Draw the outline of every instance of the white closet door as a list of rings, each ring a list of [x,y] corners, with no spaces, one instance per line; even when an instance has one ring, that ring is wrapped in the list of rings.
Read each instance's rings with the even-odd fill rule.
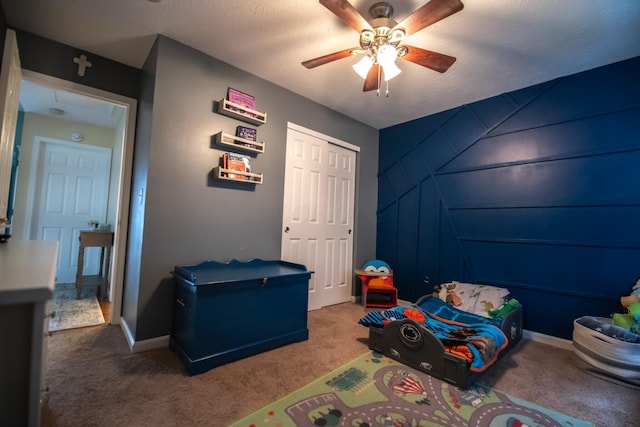
[[[288,128],[283,216],[282,255],[283,260],[304,264],[310,270],[314,271],[309,284],[309,310],[350,300],[352,286],[354,199],[356,152],[331,143],[320,137]]]

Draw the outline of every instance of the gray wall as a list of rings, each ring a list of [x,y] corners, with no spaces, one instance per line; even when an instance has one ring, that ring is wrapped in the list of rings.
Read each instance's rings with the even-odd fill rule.
[[[355,249],[354,266],[375,256],[378,144],[377,130],[163,36],[160,36],[143,70],[137,132],[129,244],[123,316],[137,341],[170,334],[173,305],[173,284],[170,273],[176,265],[193,264],[209,259],[220,261],[280,258],[282,207],[285,167],[286,125],[288,121],[348,142],[361,148],[358,158]],[[253,185],[220,182],[212,179],[211,170],[216,166],[223,151],[212,146],[210,137],[220,131],[232,133],[241,122],[212,112],[214,102],[223,99],[229,86],[255,96],[258,110],[268,113],[267,124],[258,127],[258,138],[266,142],[265,152],[252,159],[252,169],[264,173],[264,185]],[[135,264],[139,256],[139,270]]]

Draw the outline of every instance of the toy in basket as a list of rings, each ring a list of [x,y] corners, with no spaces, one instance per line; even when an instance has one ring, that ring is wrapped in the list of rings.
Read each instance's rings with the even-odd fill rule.
[[[577,366],[595,375],[622,382],[630,386],[640,387],[640,337],[636,334],[629,331],[612,323],[612,319],[592,316],[584,316],[574,320],[573,338],[572,343]]]
[[[630,295],[621,297],[621,305],[629,311],[625,314],[617,313],[610,318],[604,318],[592,316],[584,316],[574,320],[573,338],[572,342],[577,366],[593,374],[632,386],[640,388],[640,280],[639,278]]]
[[[638,279],[635,286],[633,287],[630,295],[621,297],[620,300],[622,305],[628,312],[624,314],[620,313],[613,314],[613,324],[640,335],[640,279]]]

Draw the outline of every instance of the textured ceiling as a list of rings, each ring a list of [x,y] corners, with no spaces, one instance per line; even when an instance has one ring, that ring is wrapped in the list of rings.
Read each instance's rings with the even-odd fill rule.
[[[458,59],[448,71],[442,74],[402,60],[397,61],[403,72],[390,82],[388,98],[375,92],[362,93],[363,82],[350,67],[360,58],[350,57],[309,70],[300,65],[302,61],[358,45],[358,34],[315,0],[52,0],[0,0],[8,25],[139,68],[143,65],[157,34],[162,34],[376,128],[383,128],[495,95],[640,55],[640,0],[463,0],[464,10],[406,38],[408,44],[453,56]],[[424,0],[391,0],[395,10],[394,17],[399,22],[423,4]],[[366,18],[368,8],[376,0],[353,0],[352,4]]]

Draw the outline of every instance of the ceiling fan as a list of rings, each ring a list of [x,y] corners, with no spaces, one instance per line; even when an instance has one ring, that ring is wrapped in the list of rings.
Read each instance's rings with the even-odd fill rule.
[[[389,2],[377,2],[368,9],[372,20],[368,21],[346,0],[320,0],[321,4],[327,8],[360,34],[359,42],[360,46],[346,49],[302,62],[305,67],[309,69],[353,55],[365,54],[361,60],[352,67],[365,80],[363,91],[379,90],[382,80],[387,82],[402,71],[395,63],[396,59],[401,58],[444,74],[457,58],[443,54],[412,46],[402,44],[404,38],[433,24],[463,9],[464,5],[458,0],[432,0],[417,9],[409,16],[399,23],[392,18],[393,8]]]

